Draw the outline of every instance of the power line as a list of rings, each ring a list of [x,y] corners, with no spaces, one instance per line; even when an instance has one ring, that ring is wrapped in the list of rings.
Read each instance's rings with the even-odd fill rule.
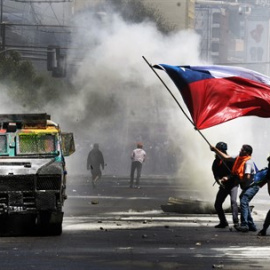
[[[60,3],[69,2],[73,2],[73,0],[9,0],[11,1],[25,3]]]

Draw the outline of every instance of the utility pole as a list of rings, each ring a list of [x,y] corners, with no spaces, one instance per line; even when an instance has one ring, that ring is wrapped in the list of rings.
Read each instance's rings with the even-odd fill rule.
[[[0,19],[0,23],[1,27],[0,28],[1,44],[1,51],[4,51],[5,49],[5,26],[3,24],[3,0],[1,0],[0,5],[1,3]]]
[[[0,19],[2,24],[3,18],[3,0],[1,0],[1,12],[0,17],[1,15]]]
[[[6,46],[6,27],[5,23],[2,22],[1,24],[1,28],[2,42],[2,51],[4,51]]]
[[[1,4],[0,2],[1,7],[0,16],[1,30],[1,38],[2,36],[2,29],[3,15],[3,0],[1,0]]]

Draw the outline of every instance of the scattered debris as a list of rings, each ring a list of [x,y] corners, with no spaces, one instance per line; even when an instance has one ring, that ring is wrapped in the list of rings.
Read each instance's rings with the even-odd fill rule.
[[[165,212],[174,212],[186,214],[214,214],[217,212],[215,211],[213,203],[207,202],[209,201],[204,201],[196,199],[187,199],[179,198],[169,197],[168,202],[166,205],[161,205],[161,209]],[[228,209],[223,210],[227,213],[231,213],[231,210],[229,206]]]
[[[99,201],[97,200],[93,200],[92,199],[91,204],[99,204]]]
[[[213,267],[211,268],[218,269],[223,269],[224,267],[224,265],[222,264],[215,264],[211,266]]]

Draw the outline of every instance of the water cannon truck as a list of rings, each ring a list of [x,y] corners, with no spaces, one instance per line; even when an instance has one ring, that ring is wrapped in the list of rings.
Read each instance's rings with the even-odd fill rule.
[[[62,234],[63,210],[64,202],[67,197],[66,192],[66,174],[65,157],[71,155],[75,150],[73,134],[62,132],[58,124],[50,120],[50,115],[43,113],[41,114],[0,114],[0,234],[11,234],[21,233],[25,229],[36,231],[43,234],[58,235]]]

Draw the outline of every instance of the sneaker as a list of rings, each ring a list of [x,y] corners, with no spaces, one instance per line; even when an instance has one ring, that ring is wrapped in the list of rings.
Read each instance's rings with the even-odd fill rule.
[[[256,235],[261,236],[266,236],[266,231],[262,229],[263,230],[259,231],[260,232]]]
[[[234,228],[238,231],[243,232],[248,232],[249,231],[249,227],[247,226],[237,226]]]
[[[216,224],[215,228],[224,228],[228,227],[228,223],[221,223],[217,225]]]

